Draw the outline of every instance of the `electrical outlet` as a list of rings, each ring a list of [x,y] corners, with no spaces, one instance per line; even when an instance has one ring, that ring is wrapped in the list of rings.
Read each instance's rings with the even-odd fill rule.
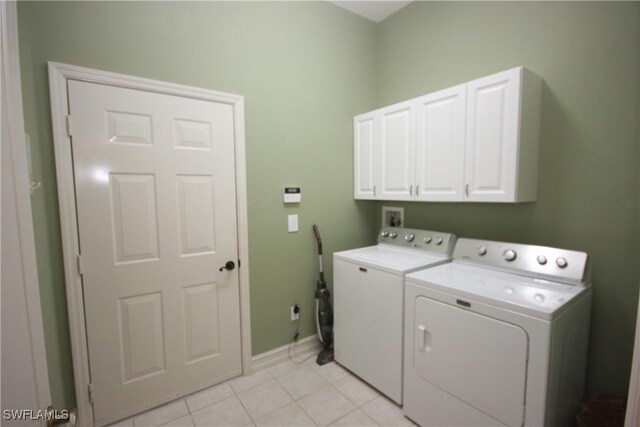
[[[300,316],[300,308],[299,304],[295,304],[295,305],[290,307],[291,322],[292,321],[294,321],[299,320]]]

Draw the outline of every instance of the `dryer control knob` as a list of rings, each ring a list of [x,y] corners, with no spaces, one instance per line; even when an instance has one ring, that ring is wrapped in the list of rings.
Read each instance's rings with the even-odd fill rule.
[[[394,239],[397,237],[397,233],[396,232],[392,232],[389,234],[389,238],[390,236],[393,240]]]
[[[541,255],[537,257],[537,262],[541,265],[545,265],[547,262],[547,260],[545,256]]]
[[[430,236],[428,236],[423,239],[423,240],[425,244],[427,244],[431,243],[432,239],[432,237]]]
[[[388,231],[384,231],[380,233],[381,237],[385,238],[389,236],[389,232]]]
[[[560,257],[556,259],[556,264],[559,266],[557,267],[563,268],[567,267],[568,263],[566,259],[562,257]]]
[[[443,239],[442,238],[438,238],[435,240],[435,244],[437,245],[441,245],[443,243]]]
[[[507,250],[503,253],[505,260],[510,261],[516,260],[517,254],[515,251],[511,250]]]
[[[486,255],[487,251],[487,250],[486,246],[482,246],[478,248],[478,253],[481,257],[482,256]]]
[[[404,239],[408,242],[412,242],[414,240],[415,236],[413,233],[408,233],[410,234],[405,235]]]

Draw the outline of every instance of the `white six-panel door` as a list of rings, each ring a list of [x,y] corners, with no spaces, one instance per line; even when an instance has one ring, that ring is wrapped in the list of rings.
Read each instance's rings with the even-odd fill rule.
[[[228,260],[237,262],[237,239],[234,160],[234,121],[232,105],[77,81],[69,81],[70,129],[72,144],[88,346],[95,421],[99,424],[110,422],[240,374],[241,370],[238,279],[237,270],[220,270]]]
[[[464,197],[464,160],[465,138],[466,94],[466,85],[464,84],[427,95],[416,100],[416,121],[417,125],[416,138],[416,185],[417,200],[440,201],[462,201]]]

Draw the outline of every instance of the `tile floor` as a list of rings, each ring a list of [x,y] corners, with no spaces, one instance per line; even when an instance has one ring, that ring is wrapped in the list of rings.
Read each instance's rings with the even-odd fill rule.
[[[134,427],[178,426],[183,427],[229,426],[415,426],[412,422],[404,417],[398,406],[336,363],[318,366],[313,356],[300,364],[287,361],[245,377],[239,377],[193,394],[112,425]]]

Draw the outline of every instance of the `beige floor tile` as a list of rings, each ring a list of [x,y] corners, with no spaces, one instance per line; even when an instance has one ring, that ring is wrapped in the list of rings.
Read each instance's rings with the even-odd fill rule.
[[[351,373],[341,366],[335,362],[331,362],[321,366],[315,365],[314,367],[315,371],[321,375],[324,379],[331,383],[337,382],[339,380],[348,376],[352,375]]]
[[[258,385],[272,380],[273,378],[267,370],[263,370],[248,376],[243,376],[229,381],[229,384],[233,389],[236,393],[240,393],[244,391],[252,388]]]
[[[307,368],[298,369],[277,379],[277,380],[292,397],[296,400],[308,395],[315,391],[327,386],[328,384],[324,379],[311,368],[307,366]]]
[[[319,425],[327,425],[341,418],[356,408],[354,405],[340,393],[332,387],[325,387],[298,401],[297,402],[304,411]]]
[[[196,427],[234,426],[245,426],[253,421],[252,420],[242,405],[238,397],[233,396],[226,399],[206,407],[191,414]]]
[[[194,427],[194,423],[190,414],[184,416],[164,424],[162,424],[162,427]]]
[[[333,384],[334,387],[358,407],[372,400],[380,395],[376,390],[356,377],[350,375]]]
[[[290,396],[276,380],[262,384],[251,389],[238,394],[240,400],[253,420],[260,418],[293,402]]]
[[[134,427],[154,427],[176,419],[188,414],[189,412],[186,404],[184,400],[180,399],[143,413],[134,417]]]
[[[185,397],[185,400],[190,412],[193,412],[220,401],[221,401],[235,394],[228,382],[226,382],[203,390]]]
[[[382,426],[415,426],[412,422],[403,415],[402,410],[398,405],[383,396],[382,395],[361,407],[362,411],[377,423]]]
[[[274,366],[267,369],[271,375],[275,378],[277,378],[287,374],[299,368],[300,367],[289,360],[278,364]]]
[[[331,426],[335,426],[352,427],[356,426],[360,427],[371,426],[378,426],[378,424],[358,408],[348,414],[344,417],[331,424]]]
[[[293,403],[272,413],[256,420],[256,424],[258,427],[269,426],[276,426],[280,427],[287,426],[293,427],[300,426],[315,426],[314,422],[307,415],[296,403]]]

